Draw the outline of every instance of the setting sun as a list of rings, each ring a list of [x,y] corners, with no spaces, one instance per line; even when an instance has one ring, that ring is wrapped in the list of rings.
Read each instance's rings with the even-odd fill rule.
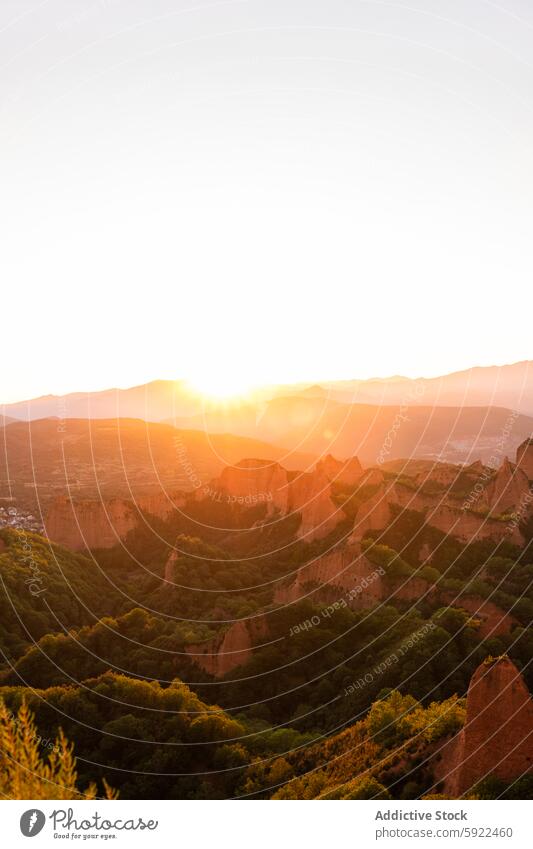
[[[247,380],[241,375],[230,371],[218,372],[215,369],[210,371],[189,377],[188,383],[192,391],[202,396],[207,400],[219,401],[234,400],[241,399],[249,395],[255,388],[251,380]]]

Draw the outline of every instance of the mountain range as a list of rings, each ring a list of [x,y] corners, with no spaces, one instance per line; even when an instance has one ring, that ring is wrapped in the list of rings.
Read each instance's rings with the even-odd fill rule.
[[[398,376],[377,379],[329,381],[319,383],[265,387],[254,392],[250,405],[259,417],[265,402],[282,396],[318,398],[350,404],[426,406],[491,406],[509,408],[528,415],[533,415],[533,361],[524,361],[509,365],[471,368],[437,377],[415,379]],[[48,395],[3,405],[2,414],[22,420],[50,417],[69,418],[107,418],[126,417],[157,421],[186,416],[198,416],[217,408],[232,409],[232,404],[225,402],[207,402],[184,380],[157,380],[127,389],[115,388],[93,392],[77,392],[64,395]]]
[[[224,461],[229,463],[250,455],[276,460],[288,452],[311,455],[311,460],[329,452],[341,457],[357,456],[368,466],[403,458],[468,463],[478,460],[496,465],[504,455],[512,456],[520,443],[533,433],[533,362],[527,361],[508,366],[475,368],[437,378],[414,380],[401,377],[362,381],[339,381],[321,384],[269,387],[257,391],[247,399],[220,401],[204,399],[184,381],[156,381],[132,388],[41,397],[3,407],[7,444],[20,444],[24,431],[12,419],[28,421],[52,419],[57,425],[42,425],[42,431],[32,428],[34,446],[40,450],[43,435],[57,428],[58,433],[69,430],[65,442],[72,445],[81,420],[116,422],[108,428],[122,429],[130,442],[135,431],[146,442],[146,427],[142,423],[158,424],[163,434],[165,425],[189,432],[213,435],[227,434],[225,445],[239,437],[270,445],[243,445]],[[299,455],[295,460],[287,460],[289,469],[306,467]],[[17,469],[17,455],[8,463]],[[210,473],[219,467],[215,461]],[[118,426],[118,420],[129,423]]]

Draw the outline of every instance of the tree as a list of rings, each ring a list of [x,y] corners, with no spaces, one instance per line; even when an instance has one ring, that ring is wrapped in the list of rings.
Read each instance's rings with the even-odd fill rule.
[[[33,717],[24,701],[16,715],[8,711],[4,703],[0,700],[0,793],[3,798],[18,799],[52,799],[57,800],[80,799],[92,799],[96,798],[97,788],[93,782],[85,791],[80,791],[76,785],[77,779],[76,760],[73,754],[73,748],[61,730],[54,744],[46,743],[49,753],[47,758],[42,758],[39,748],[44,743],[37,731]],[[103,779],[106,799],[115,799],[117,795]]]

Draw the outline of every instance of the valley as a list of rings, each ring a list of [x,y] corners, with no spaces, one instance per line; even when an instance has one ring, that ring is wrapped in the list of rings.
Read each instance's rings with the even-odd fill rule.
[[[17,498],[42,510],[42,533],[20,526],[0,528],[1,626],[0,697],[15,714],[25,699],[44,739],[53,739],[61,727],[75,746],[81,785],[109,783],[122,798],[494,798],[530,798],[533,791],[532,637],[533,599],[533,444],[518,417],[502,411],[496,422],[514,433],[491,447],[490,465],[479,456],[461,464],[413,456],[370,463],[357,454],[287,452],[245,437],[224,437],[135,420],[69,420],[64,431],[50,418],[5,426],[11,468],[20,482],[31,474],[40,484],[30,500],[25,492]]]

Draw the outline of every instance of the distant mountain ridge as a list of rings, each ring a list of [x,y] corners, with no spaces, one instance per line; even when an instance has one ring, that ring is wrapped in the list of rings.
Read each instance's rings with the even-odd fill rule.
[[[512,457],[520,443],[533,435],[533,362],[526,361],[507,366],[475,368],[437,378],[414,380],[396,376],[391,378],[262,388],[245,400],[212,401],[204,399],[184,381],[157,381],[125,389],[44,397],[4,406],[5,413],[23,421],[56,420],[59,431],[73,421],[136,421],[203,433],[207,452],[212,451],[207,443],[225,434],[283,448],[287,451],[316,456],[331,453],[342,458],[358,456],[367,467],[404,458],[468,464],[477,460],[497,466],[504,456]],[[232,452],[231,461],[257,455],[278,461],[280,452],[247,444],[239,457]],[[11,422],[5,432],[18,427],[18,422]],[[292,468],[306,467],[291,459]]]
[[[3,406],[3,412],[22,420],[31,420],[43,418],[58,418],[62,419],[83,418],[136,418],[151,421],[160,421],[178,412],[182,415],[192,414],[198,410],[198,400],[194,401],[183,381],[157,380],[144,384],[124,389],[114,388],[93,392],[79,392],[62,395],[47,395]]]
[[[8,425],[16,421],[17,421],[17,419],[9,416],[1,416],[0,414],[0,428]]]
[[[321,384],[329,390],[331,399],[354,403],[365,403],[453,406],[496,406],[514,409],[525,414],[533,414],[533,361],[525,361],[501,366],[475,367],[432,378],[410,378],[395,376],[391,378],[347,381],[333,381]]]
[[[396,375],[384,378],[326,381],[264,387],[256,392],[250,406],[254,408],[281,396],[320,398],[346,403],[359,404],[426,406],[476,406],[503,407],[533,416],[533,361],[526,361],[500,366],[476,367],[432,378],[409,378]],[[60,396],[48,395],[9,404],[2,405],[2,414],[24,420],[57,416],[61,418],[106,418],[127,417],[156,421],[203,414],[204,405],[201,398],[185,380],[156,380],[142,385],[126,388],[114,388],[93,392],[77,392]],[[231,409],[231,403],[221,402],[220,409]]]

